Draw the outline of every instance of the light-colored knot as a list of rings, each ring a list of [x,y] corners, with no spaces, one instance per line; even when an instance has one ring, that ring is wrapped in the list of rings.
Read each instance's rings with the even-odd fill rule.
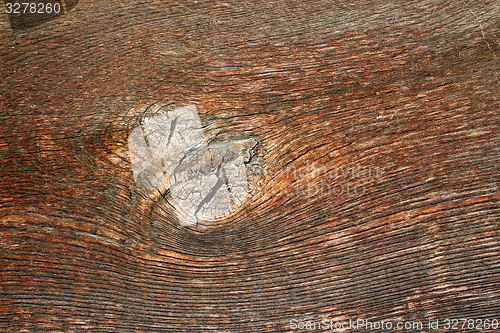
[[[169,199],[176,210],[180,224],[184,226],[213,221],[226,217],[245,201],[249,195],[246,163],[250,160],[253,148],[257,145],[257,141],[251,138],[207,143],[195,105],[191,105],[173,109],[166,112],[142,119],[142,124],[132,131],[128,139],[129,153],[136,185],[148,190],[152,194],[169,192]]]

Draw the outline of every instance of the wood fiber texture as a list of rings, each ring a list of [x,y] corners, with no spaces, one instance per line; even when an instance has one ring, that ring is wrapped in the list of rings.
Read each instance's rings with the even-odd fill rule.
[[[72,10],[54,20],[24,30],[12,31],[3,11],[0,19],[0,332],[293,332],[292,321],[353,320],[426,322],[456,318],[500,319],[499,223],[500,219],[500,84],[500,7],[497,1],[261,1],[109,1],[81,0]],[[126,140],[148,108],[159,103],[175,106],[196,105],[207,138],[254,137],[258,143],[252,161],[251,198],[237,211],[218,224],[202,227],[181,227],[165,191],[152,200],[134,182]],[[432,331],[425,326],[417,332],[447,332],[443,326]],[[327,331],[318,327],[307,332]],[[374,331],[400,332],[396,329]]]

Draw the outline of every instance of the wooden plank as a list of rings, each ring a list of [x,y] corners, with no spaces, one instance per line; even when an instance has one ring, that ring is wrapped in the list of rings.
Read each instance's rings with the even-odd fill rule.
[[[500,8],[497,1],[308,2],[282,1],[181,1],[109,2],[81,1],[59,18],[25,29],[11,29],[3,11],[0,26],[0,266],[0,330],[4,332],[240,332],[341,331],[336,325],[360,320],[358,327],[348,326],[349,331],[403,332],[397,324],[406,324],[418,332],[448,332],[454,318],[478,319],[472,327],[456,324],[461,331],[479,331],[477,324],[498,332],[493,320],[499,320],[499,143]],[[154,196],[134,180],[128,137],[146,119],[167,109],[195,105],[207,143],[253,138],[257,143],[245,161],[249,196],[222,218],[182,227],[168,188],[157,187]],[[210,177],[210,167],[223,165],[204,162],[194,169]],[[201,204],[208,202],[220,188],[210,187]],[[173,131],[162,129],[167,141]]]

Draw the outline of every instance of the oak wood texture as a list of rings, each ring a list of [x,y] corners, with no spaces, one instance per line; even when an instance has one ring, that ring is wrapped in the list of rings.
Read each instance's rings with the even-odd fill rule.
[[[458,318],[488,319],[499,318],[499,161],[499,99],[500,9],[497,1],[165,1],[86,1],[56,20],[22,31],[11,32],[4,15],[0,31],[0,326],[1,332],[290,332],[292,319],[419,321]],[[262,172],[254,177],[253,197],[235,214],[218,224],[196,229],[180,227],[167,200],[151,200],[134,184],[127,152],[127,138],[147,107],[158,102],[168,105],[196,105],[208,136],[245,134],[259,140],[255,164]]]

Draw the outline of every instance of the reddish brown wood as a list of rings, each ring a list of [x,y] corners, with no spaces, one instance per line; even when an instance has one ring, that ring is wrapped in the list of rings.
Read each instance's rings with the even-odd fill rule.
[[[499,320],[499,115],[499,7],[497,1],[337,1],[275,1],[111,2],[80,1],[74,9],[57,19],[23,31],[12,31],[3,13],[0,29],[0,256],[0,331],[7,332],[292,332],[291,319],[324,320],[421,321],[462,318]],[[256,180],[259,189],[243,209],[218,225],[196,230],[180,227],[165,203],[150,201],[134,184],[127,156],[127,138],[141,116],[139,110],[158,101],[175,105],[195,104],[209,134],[245,133],[259,140],[258,163],[264,171]]]

